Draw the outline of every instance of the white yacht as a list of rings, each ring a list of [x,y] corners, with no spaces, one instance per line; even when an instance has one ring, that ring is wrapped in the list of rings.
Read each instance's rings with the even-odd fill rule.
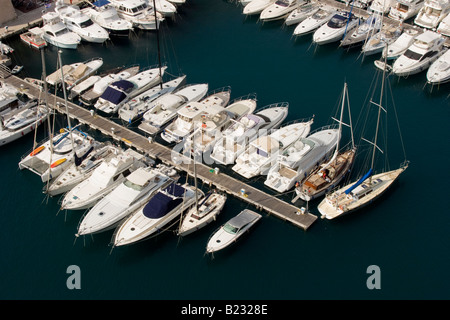
[[[366,42],[371,35],[378,33],[381,27],[381,17],[378,15],[371,15],[350,32],[347,32],[345,37],[341,40],[340,45],[342,47],[349,47],[354,46],[361,45]]]
[[[249,114],[237,120],[232,120],[233,123],[222,133],[222,138],[217,141],[210,156],[212,160],[224,165],[233,164],[238,156],[246,149],[248,142],[253,140],[259,135],[267,134],[270,130],[278,128],[287,116],[288,112],[288,102],[268,105],[255,113]]]
[[[103,65],[103,58],[93,58],[89,60],[79,64],[73,71],[68,74],[64,76],[64,81],[66,84],[68,90],[70,90],[76,85],[86,79],[90,76],[96,73],[99,68]]]
[[[159,68],[149,68],[142,71],[133,76],[126,79],[114,82],[109,85],[98,99],[94,106],[98,110],[107,114],[112,114],[117,112],[120,107],[131,99],[161,82],[164,72],[167,68],[166,66]]]
[[[155,1],[156,11],[160,13],[163,17],[168,17],[173,18],[177,12],[177,10],[176,6],[169,1],[165,0],[153,0]],[[152,0],[150,0],[149,3],[153,4]]]
[[[269,21],[286,18],[290,13],[292,11],[302,5],[306,0],[277,0],[272,4],[265,8],[260,14],[260,21]]]
[[[194,232],[216,220],[218,215],[220,214],[226,202],[227,196],[224,194],[213,191],[206,194],[203,198],[199,199],[198,204],[194,204],[189,210],[183,218],[180,226],[177,232],[179,236],[185,236]]]
[[[274,3],[275,3],[276,0],[253,0],[247,4],[243,9],[243,14],[248,15],[254,15],[259,14],[266,8],[270,5]]]
[[[109,39],[109,35],[107,31],[103,28],[97,24],[92,21],[87,15],[82,12],[78,6],[72,5],[65,5],[62,1],[58,1],[56,5],[55,10],[60,16],[62,20],[66,26],[69,30],[76,33],[80,36],[82,40],[89,42],[98,43],[102,43]]]
[[[314,32],[320,27],[325,24],[334,16],[337,11],[335,9],[323,7],[307,18],[298,24],[295,28],[293,32],[293,36],[299,36]]]
[[[79,210],[89,208],[95,205],[99,200],[105,196],[124,180],[132,172],[145,164],[142,162],[143,156],[132,149],[129,149],[121,152],[107,161],[103,161],[92,173],[89,177],[78,184],[67,193],[62,200],[61,207],[63,209]]]
[[[209,113],[210,109],[214,110],[215,106],[223,107],[229,103],[231,91],[230,87],[224,87],[216,90],[209,94],[207,94],[207,97],[197,102],[192,102],[180,109],[177,113],[175,120],[168,125],[161,134],[161,136],[165,141],[170,143],[175,142],[180,142],[194,131],[194,123],[200,121],[203,116]]]
[[[392,7],[396,5],[396,0],[373,0],[367,10],[370,13],[383,14],[387,15]]]
[[[439,24],[437,31],[438,32],[443,35],[446,36],[450,37],[450,14],[448,14]]]
[[[189,153],[193,150],[195,150],[195,154],[203,154],[205,156],[209,156],[215,143],[222,137],[222,131],[226,129],[232,122],[232,120],[237,120],[253,112],[257,106],[256,96],[252,95],[248,95],[248,96],[235,99],[226,108],[218,106],[210,110],[207,115],[204,116],[198,124],[199,129],[188,138],[185,143],[185,149],[187,148]]]
[[[114,246],[121,246],[130,244],[144,240],[154,234],[163,231],[165,226],[180,216],[183,212],[191,207],[195,201],[195,192],[194,188],[188,185],[182,185],[173,183],[164,189],[156,193],[146,204],[135,211],[117,228],[114,234]]]
[[[120,107],[118,111],[119,116],[125,123],[131,124],[135,120],[140,119],[149,109],[154,101],[159,98],[166,94],[172,93],[180,88],[185,82],[186,77],[187,76],[183,75],[172,80],[161,83],[151,88],[130,100]]]
[[[284,192],[290,190],[297,182],[301,183],[317,165],[331,154],[336,146],[339,138],[339,130],[335,128],[326,127],[318,130],[305,138],[301,138],[294,143],[288,148],[281,153],[276,162],[270,169],[264,184],[277,192]]]
[[[446,83],[450,81],[450,50],[446,50],[446,52],[442,55],[434,62],[430,66],[428,70],[426,75],[428,83],[434,85],[439,84]]]
[[[42,34],[43,36],[43,30],[39,27],[34,27],[29,29],[25,32],[21,34],[20,35],[20,39],[27,44],[32,47],[38,50],[47,46],[47,42],[43,39]]]
[[[77,33],[70,31],[62,21],[58,13],[54,12],[46,12],[42,17],[43,21],[42,34],[42,38],[48,43],[55,46],[60,48],[71,49],[76,49],[81,41],[81,37]]]
[[[93,105],[110,84],[116,81],[125,80],[135,75],[139,72],[139,66],[133,66],[117,73],[108,74],[104,76],[97,82],[93,86],[93,87],[81,95],[79,100],[85,105],[89,106]]]
[[[179,110],[191,102],[196,102],[202,99],[208,93],[208,84],[194,84],[190,85],[187,85],[172,93],[168,93],[161,96],[157,99],[150,103],[149,102],[148,110],[144,113],[142,121],[138,128],[143,131],[151,135],[154,135],[161,131],[164,126],[175,118]]]
[[[450,0],[425,0],[423,7],[419,11],[415,19],[414,20],[414,24],[424,28],[431,29],[437,28],[439,24],[450,12]]]
[[[384,60],[385,56],[387,60],[395,60],[405,52],[410,46],[414,41],[417,36],[422,33],[422,30],[409,28],[404,30],[402,34],[393,42],[387,46],[385,46],[382,52],[382,57]]]
[[[98,75],[91,75],[86,79],[73,86],[70,91],[68,97],[69,101],[74,99],[88,90],[94,86],[97,82],[101,80],[102,77]]]
[[[359,24],[359,20],[356,16],[349,12],[341,12],[335,14],[328,22],[320,27],[314,32],[313,37],[313,42],[320,45],[326,44],[334,42],[339,41],[347,34],[352,32]]]
[[[364,42],[361,50],[364,55],[371,55],[382,52],[385,47],[390,45],[400,37],[403,31],[403,26],[399,25],[400,26],[393,26],[386,23],[380,30],[380,31],[371,36],[368,40]]]
[[[131,173],[117,186],[108,194],[93,206],[82,219],[78,227],[77,237],[81,235],[92,234],[109,230],[116,227],[120,222],[137,209],[148,202],[151,197],[160,189],[165,187],[173,181],[166,175],[162,173],[157,169],[152,167],[140,167]]]
[[[395,20],[404,21],[409,19],[416,15],[423,6],[424,4],[424,0],[397,0],[396,4],[392,6],[389,12],[388,17]]]
[[[258,221],[263,217],[255,212],[248,209],[245,209],[236,216],[232,218],[228,221],[212,234],[208,241],[206,249],[206,253],[212,253],[221,250],[235,242],[244,234]]]
[[[305,20],[307,18],[311,16],[320,9],[320,4],[317,2],[313,2],[310,1],[306,2],[296,9],[293,10],[288,16],[285,21],[285,25],[290,26],[288,25],[293,25],[298,24]]]
[[[119,154],[120,150],[118,147],[108,144],[99,143],[95,141],[92,145],[93,150],[83,159],[79,158],[70,165],[59,175],[48,184],[44,190],[48,195],[53,196],[68,192],[70,190],[78,184],[92,175],[93,171],[104,161],[108,161]]]
[[[236,163],[231,169],[247,179],[260,175],[267,175],[270,169],[276,162],[280,154],[293,145],[296,141],[302,137],[305,137],[309,134],[313,119],[311,119],[304,122],[298,122],[286,125],[264,136],[260,136],[250,142],[246,150],[237,157]]]
[[[428,30],[416,37],[413,43],[394,63],[392,67],[392,72],[398,76],[406,76],[415,74],[425,70],[444,53],[443,45],[445,40],[442,36],[435,32]]]
[[[19,170],[27,169],[40,176],[43,182],[47,182],[56,177],[75,160],[75,153],[77,157],[84,157],[87,153],[91,151],[91,147],[94,141],[91,137],[80,131],[75,127],[70,131],[66,129],[61,129],[61,133],[35,147],[31,152],[23,157],[19,163]]]
[[[92,6],[86,7],[81,11],[88,16],[96,23],[105,29],[112,36],[128,36],[133,29],[133,25],[131,22],[124,19],[119,16],[115,7],[107,0],[99,0],[92,3]]]
[[[37,104],[37,101],[34,100],[27,103],[24,107],[16,109],[15,111],[10,112],[3,116],[0,116],[0,146],[5,145],[10,142],[14,141],[27,134],[34,131],[47,117],[49,113],[48,108],[44,105]]]
[[[155,15],[152,6],[148,4],[145,0],[110,0],[111,4],[115,7],[119,16],[120,17],[132,23],[135,28],[146,30],[156,30],[164,19],[164,17],[158,12],[155,20]]]

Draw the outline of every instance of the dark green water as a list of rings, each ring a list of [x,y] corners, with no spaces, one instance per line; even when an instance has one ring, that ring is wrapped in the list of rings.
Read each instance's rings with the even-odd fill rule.
[[[150,240],[111,251],[109,244],[112,231],[73,241],[82,212],[58,212],[58,198],[45,199],[40,179],[32,173],[18,170],[18,161],[32,146],[32,135],[3,148],[0,157],[2,172],[0,230],[1,255],[0,266],[0,299],[9,299],[275,299],[449,299],[450,247],[448,197],[448,166],[450,134],[447,125],[450,113],[449,84],[435,89],[424,88],[425,72],[407,79],[391,79],[407,157],[412,163],[392,189],[377,203],[353,215],[334,221],[318,219],[307,232],[266,213],[256,227],[236,245],[216,254],[214,259],[204,255],[206,243],[211,233],[222,223],[241,211],[247,205],[230,197],[218,221],[179,242],[176,236],[169,232]],[[285,100],[291,104],[287,121],[316,115],[313,130],[329,123],[337,105],[344,81],[348,83],[353,116],[357,117],[375,72],[372,56],[362,60],[357,50],[345,51],[332,44],[316,48],[311,45],[311,35],[295,40],[291,38],[293,28],[284,28],[280,22],[262,24],[253,18],[245,20],[240,6],[223,0],[187,0],[175,21],[164,25],[161,31],[162,56],[172,75],[186,74],[188,83],[208,83],[211,90],[228,85],[232,87],[232,99],[254,92],[258,95],[258,107]],[[99,56],[104,59],[103,69],[138,63],[142,66],[157,65],[156,34],[149,32],[137,32],[130,40],[115,40],[107,45],[84,44],[76,51],[65,50],[61,56],[65,65]],[[21,76],[41,77],[40,55],[16,39],[9,42],[17,49],[13,56],[17,63],[25,65]],[[68,290],[66,268],[76,264],[81,270],[81,290]],[[369,276],[366,269],[373,264],[379,266],[381,289],[368,289],[366,282]],[[53,72],[56,65],[56,49],[50,46],[46,51],[47,73]],[[402,159],[402,150],[397,141],[389,150],[396,166]],[[310,209],[318,215],[317,202],[311,202]]]

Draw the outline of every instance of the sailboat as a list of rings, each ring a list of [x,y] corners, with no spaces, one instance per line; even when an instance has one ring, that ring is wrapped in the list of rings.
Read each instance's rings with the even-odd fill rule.
[[[356,155],[356,148],[354,142],[353,132],[350,111],[350,107],[348,101],[348,90],[347,83],[344,83],[340,116],[339,120],[332,118],[339,123],[339,135],[336,147],[332,157],[329,160],[325,161],[314,170],[311,173],[301,184],[296,185],[295,191],[297,195],[292,201],[293,202],[300,198],[306,201],[312,200],[321,196],[339,184],[351,169]],[[340,143],[342,135],[342,125],[349,126],[351,133],[351,148],[344,150],[340,150]],[[345,103],[347,103],[349,120],[349,124],[343,123],[343,113]]]
[[[385,155],[384,151],[377,145],[381,125],[381,121],[385,119],[382,114],[387,115],[387,110],[383,104],[383,93],[385,89],[386,71],[384,68],[382,74],[380,99],[379,97],[379,104],[371,99],[370,104],[377,107],[376,128],[375,127],[374,141],[370,141],[362,137],[361,139],[368,142],[372,145],[370,157],[368,160],[370,160],[368,171],[364,174],[356,181],[342,187],[326,196],[317,207],[323,218],[333,219],[358,210],[377,199],[386,192],[406,169],[409,163],[406,159],[397,169],[391,170],[388,168],[384,169],[379,173],[375,173],[375,162],[377,151]],[[388,139],[383,135],[384,141]],[[384,163],[388,165],[387,158]]]
[[[221,212],[226,202],[227,196],[224,194],[212,191],[201,197],[199,202],[198,195],[196,167],[196,153],[192,152],[194,171],[195,195],[195,203],[193,207],[189,209],[189,210],[181,221],[181,224],[177,232],[179,236],[185,236],[192,233],[197,230],[216,220],[217,215]],[[201,130],[200,127],[197,131]]]

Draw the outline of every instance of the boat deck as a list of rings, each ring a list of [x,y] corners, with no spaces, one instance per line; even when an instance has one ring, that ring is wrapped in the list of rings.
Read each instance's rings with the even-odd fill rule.
[[[213,185],[219,190],[223,191],[275,216],[291,223],[305,230],[309,228],[317,218],[317,216],[309,213],[300,213],[299,208],[232,177],[224,173],[217,173],[210,167],[203,164],[197,164],[196,169],[197,177],[209,185]],[[88,126],[101,132],[106,135],[156,159],[160,159],[164,164],[173,165],[176,169],[181,170],[193,175],[193,166],[189,164],[191,161],[181,161],[177,164],[172,155],[172,150],[169,148],[156,142],[151,141],[144,136],[106,118],[92,113],[88,110],[75,104],[68,102],[69,116]],[[25,81],[18,77],[12,75],[3,80],[16,87],[21,89],[30,96],[39,98],[39,88]],[[62,113],[65,113],[65,104],[63,99],[49,94],[48,97],[49,106]],[[180,155],[174,152],[178,157],[180,160]],[[240,191],[245,190],[244,194]]]

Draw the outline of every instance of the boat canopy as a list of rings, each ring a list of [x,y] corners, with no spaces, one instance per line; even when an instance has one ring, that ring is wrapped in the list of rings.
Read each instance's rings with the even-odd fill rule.
[[[97,7],[101,7],[110,3],[108,0],[100,0],[96,1],[93,3],[92,4]]]
[[[346,196],[347,195],[358,186],[363,182],[370,176],[372,175],[373,171],[373,169],[371,169],[361,178],[352,186],[345,191]]]
[[[153,219],[158,219],[163,217],[170,212],[184,200],[181,198],[173,198],[159,191],[155,196],[151,198],[151,199],[143,209],[143,214],[147,217]]]
[[[127,97],[126,93],[123,91],[126,91],[131,88],[134,87],[134,84],[128,81],[124,80],[120,80],[120,81],[115,82],[106,88],[106,90],[102,93],[101,98],[115,104],[119,103]]]
[[[186,190],[181,186],[179,184],[173,183],[163,190],[171,195],[175,196],[176,197],[183,197],[184,195]]]

